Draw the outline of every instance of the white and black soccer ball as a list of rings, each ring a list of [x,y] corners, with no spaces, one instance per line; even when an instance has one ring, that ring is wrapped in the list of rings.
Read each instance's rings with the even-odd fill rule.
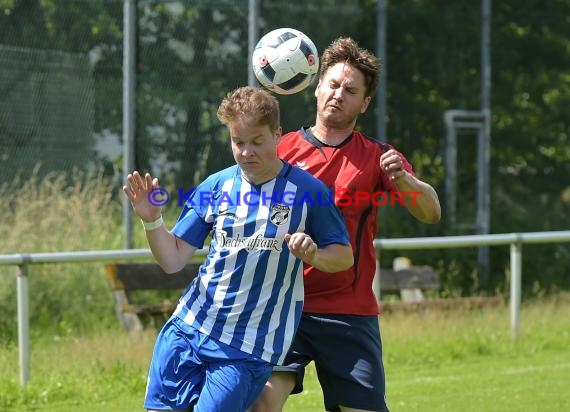
[[[258,81],[269,90],[279,94],[288,95],[299,92],[308,87],[317,75],[319,67],[319,61],[318,52],[312,40],[299,30],[288,28],[278,28],[264,35],[257,44],[252,55],[253,70]]]

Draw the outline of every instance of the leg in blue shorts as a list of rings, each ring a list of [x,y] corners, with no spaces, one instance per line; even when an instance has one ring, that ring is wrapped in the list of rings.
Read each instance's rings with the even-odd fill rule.
[[[182,410],[194,407],[193,412],[242,412],[254,402],[261,392],[271,372],[272,368],[270,364],[209,337],[190,327],[174,316],[165,325],[157,338],[151,363],[144,406],[148,409],[159,410]]]

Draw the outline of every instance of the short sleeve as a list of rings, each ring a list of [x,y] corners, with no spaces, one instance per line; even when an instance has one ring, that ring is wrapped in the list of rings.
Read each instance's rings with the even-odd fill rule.
[[[212,230],[212,223],[207,220],[208,206],[208,202],[204,202],[200,196],[204,193],[212,193],[212,189],[210,186],[210,182],[208,179],[196,188],[185,203],[184,207],[175,225],[172,230],[173,234],[193,246],[198,248],[202,248],[206,239]]]
[[[319,188],[312,193],[313,201],[307,203],[308,209],[306,228],[306,233],[321,247],[333,244],[343,244],[345,245],[349,243],[349,237],[343,217],[340,211],[333,201],[334,196],[324,184],[321,184]]]

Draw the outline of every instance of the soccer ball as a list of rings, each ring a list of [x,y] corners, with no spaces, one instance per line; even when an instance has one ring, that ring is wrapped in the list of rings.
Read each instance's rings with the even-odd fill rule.
[[[299,92],[308,87],[317,75],[319,67],[318,51],[310,38],[298,30],[290,28],[278,28],[264,35],[257,44],[252,55],[252,62],[255,75],[261,84],[271,91],[279,94],[288,95]]]

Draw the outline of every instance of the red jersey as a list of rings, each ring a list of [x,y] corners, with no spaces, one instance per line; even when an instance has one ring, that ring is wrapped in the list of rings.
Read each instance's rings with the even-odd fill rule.
[[[338,146],[332,146],[324,144],[315,138],[307,127],[297,131],[288,133],[282,137],[278,145],[278,154],[280,158],[311,173],[325,183],[334,192],[335,202],[343,214],[350,238],[354,256],[354,265],[350,269],[335,273],[325,273],[305,264],[304,270],[305,300],[304,311],[308,313],[319,313],[365,315],[378,315],[378,303],[372,288],[376,265],[376,257],[373,241],[376,235],[378,207],[386,200],[390,201],[390,192],[397,192],[397,188],[382,171],[380,165],[380,156],[393,147],[387,144],[379,142],[356,131]],[[413,173],[412,168],[408,161],[402,156],[404,167],[408,172]]]

